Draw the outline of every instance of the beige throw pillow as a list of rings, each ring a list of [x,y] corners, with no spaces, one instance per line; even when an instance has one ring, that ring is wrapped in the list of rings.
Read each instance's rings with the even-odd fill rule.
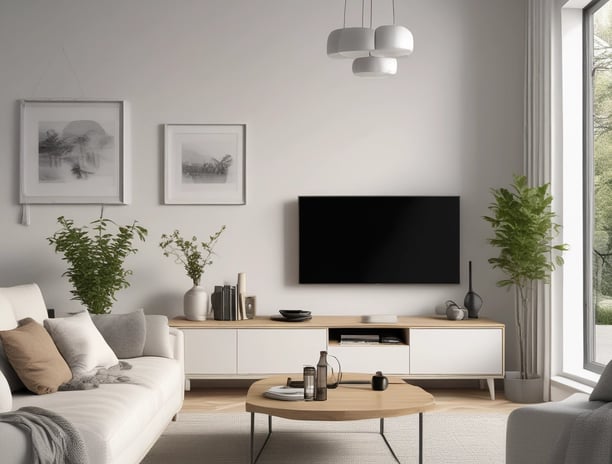
[[[0,335],[7,358],[26,388],[36,394],[43,394],[55,392],[61,384],[69,381],[72,377],[70,369],[55,345],[51,337],[41,324],[30,318],[19,321],[19,327],[6,331],[0,331]]]

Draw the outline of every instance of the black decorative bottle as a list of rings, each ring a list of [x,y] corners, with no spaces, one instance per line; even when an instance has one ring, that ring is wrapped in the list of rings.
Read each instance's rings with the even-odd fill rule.
[[[313,398],[317,401],[323,401],[327,400],[327,351],[320,351],[320,358],[317,364],[316,371],[316,383],[315,398]]]
[[[475,292],[473,291],[472,284],[472,263],[473,262],[469,261],[469,290],[466,294],[464,300],[464,307],[468,310],[468,314],[469,318],[478,318],[478,314],[482,306],[483,302],[482,298]]]

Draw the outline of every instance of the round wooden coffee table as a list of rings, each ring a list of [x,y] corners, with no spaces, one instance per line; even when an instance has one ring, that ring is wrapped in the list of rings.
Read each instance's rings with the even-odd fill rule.
[[[383,391],[372,390],[368,380],[372,377],[362,374],[343,374],[343,382],[368,382],[367,384],[343,383],[335,389],[328,389],[326,401],[283,401],[266,398],[262,394],[271,387],[285,384],[288,376],[276,376],[257,381],[249,388],[246,399],[246,411],[251,413],[251,464],[256,463],[264,449],[272,432],[272,416],[290,419],[312,421],[344,421],[370,419],[380,419],[380,434],[396,461],[400,462],[384,434],[384,418],[415,414],[419,413],[419,463],[422,463],[423,431],[423,413],[433,408],[434,404],[433,396],[420,388],[406,383],[399,377],[389,377],[389,387]],[[256,455],[254,445],[255,413],[268,415],[268,434],[263,444]],[[301,379],[301,375],[289,375],[294,379]]]

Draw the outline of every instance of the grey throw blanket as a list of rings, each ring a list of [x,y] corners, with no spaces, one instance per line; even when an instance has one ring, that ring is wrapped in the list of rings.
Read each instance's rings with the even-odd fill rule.
[[[98,370],[93,374],[87,374],[73,377],[70,381],[59,386],[59,391],[64,391],[87,390],[98,388],[100,384],[127,383],[131,381],[130,377],[124,375],[119,371],[128,370],[132,368],[130,364],[124,361],[120,361],[118,365],[113,366],[107,369],[103,368]]]
[[[612,463],[612,403],[608,403],[596,409],[580,414],[575,420],[572,425],[565,455],[565,464],[607,464]]]
[[[67,420],[54,412],[39,407],[23,407],[16,411],[7,412],[0,414],[0,422],[8,423],[27,431],[32,441],[33,464],[87,464],[89,460],[84,442],[78,430]]]

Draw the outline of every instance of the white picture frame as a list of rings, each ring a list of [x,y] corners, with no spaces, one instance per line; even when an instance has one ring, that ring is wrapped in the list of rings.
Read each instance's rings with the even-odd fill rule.
[[[164,200],[166,204],[246,205],[246,124],[164,124],[165,148],[165,177]]]
[[[20,203],[26,204],[128,204],[128,186],[126,142],[126,102],[122,100],[92,100],[29,99],[20,101]]]

